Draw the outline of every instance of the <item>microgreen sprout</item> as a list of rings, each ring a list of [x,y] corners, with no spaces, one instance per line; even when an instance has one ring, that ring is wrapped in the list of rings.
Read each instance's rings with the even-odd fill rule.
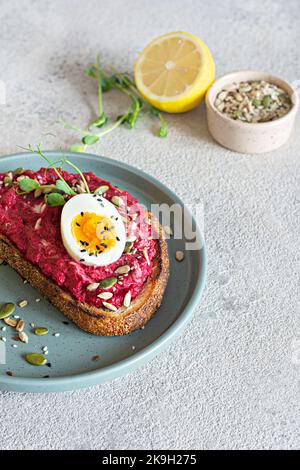
[[[45,201],[48,205],[53,206],[62,206],[65,202],[64,196],[60,193],[70,196],[74,196],[77,194],[69,185],[65,180],[59,170],[54,164],[58,164],[62,165],[67,164],[73,168],[80,176],[82,180],[85,187],[86,192],[90,193],[89,187],[85,177],[81,170],[74,164],[66,158],[60,160],[54,163],[42,152],[40,145],[39,144],[35,150],[30,144],[27,148],[21,147],[22,149],[38,155],[48,162],[49,166],[54,170],[58,177],[58,179],[53,188],[52,185],[41,185],[35,180],[31,178],[25,178],[20,181],[19,184],[20,189],[23,191],[23,194],[29,193],[38,189],[44,190],[49,189],[53,189],[49,194],[45,194]]]
[[[98,95],[98,116],[89,125],[87,130],[82,129],[62,121],[65,128],[75,131],[82,136],[81,139],[83,145],[73,145],[70,150],[78,152],[84,152],[88,146],[94,145],[98,142],[106,135],[114,130],[122,124],[127,125],[128,129],[133,129],[136,125],[138,119],[141,114],[150,114],[159,120],[159,127],[157,135],[162,138],[168,136],[168,131],[166,122],[161,112],[145,100],[138,90],[133,80],[125,73],[121,73],[111,67],[109,73],[103,69],[98,55],[95,63],[85,70],[85,74],[97,81]],[[117,90],[129,97],[130,104],[126,111],[118,117],[116,121],[101,132],[97,132],[97,130],[107,125],[109,120],[107,115],[104,110],[103,99],[103,94],[111,90]]]

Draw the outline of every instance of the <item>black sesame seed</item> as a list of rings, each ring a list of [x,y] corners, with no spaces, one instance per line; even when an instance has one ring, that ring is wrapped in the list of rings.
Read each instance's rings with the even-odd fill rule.
[[[84,212],[81,212],[81,216],[83,217],[84,216]]]
[[[50,376],[49,375],[45,375],[45,376],[42,377],[44,378],[49,378]]]
[[[76,224],[79,228],[80,226],[80,225],[77,221]]]
[[[105,249],[106,247],[107,249],[108,245],[104,243],[101,243],[101,247],[102,245]]]
[[[86,249],[83,249],[79,251],[82,253],[86,252]]]
[[[120,238],[118,237],[115,238],[117,239],[115,240],[120,241]]]
[[[100,250],[100,248],[97,244],[96,246],[96,249],[99,250]]]
[[[52,364],[50,362],[45,365],[50,368],[52,367]]]
[[[84,262],[84,259],[80,259],[80,262]]]

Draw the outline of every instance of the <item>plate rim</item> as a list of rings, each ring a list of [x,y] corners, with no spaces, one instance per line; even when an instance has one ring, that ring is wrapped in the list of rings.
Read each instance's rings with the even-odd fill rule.
[[[192,295],[185,306],[179,317],[154,341],[129,357],[125,358],[118,362],[92,371],[58,377],[49,379],[7,376],[0,376],[0,390],[5,391],[46,393],[51,392],[59,392],[68,391],[90,387],[122,376],[134,370],[138,367],[148,362],[166,348],[170,342],[174,340],[190,319],[194,310],[200,301],[205,285],[207,269],[207,253],[204,237],[194,217],[191,213],[189,209],[179,197],[163,183],[151,175],[136,167],[125,162],[91,153],[85,153],[60,150],[49,150],[42,152],[50,156],[54,154],[64,154],[70,157],[81,157],[92,160],[99,159],[99,163],[103,162],[111,165],[112,164],[134,173],[139,177],[142,177],[161,189],[172,199],[184,206],[189,216],[191,216],[201,243],[201,247],[199,250],[199,255],[201,267],[197,281]],[[26,151],[12,154],[0,156],[0,160],[17,157],[22,158],[29,155]]]

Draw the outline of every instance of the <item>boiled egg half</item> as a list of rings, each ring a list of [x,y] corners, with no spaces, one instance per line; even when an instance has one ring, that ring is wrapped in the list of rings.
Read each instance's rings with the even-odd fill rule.
[[[105,266],[115,262],[122,256],[125,247],[126,239],[126,232],[124,224],[118,211],[114,205],[102,196],[89,194],[80,194],[73,197],[64,205],[61,217],[61,233],[64,246],[71,257],[75,260],[87,266]]]

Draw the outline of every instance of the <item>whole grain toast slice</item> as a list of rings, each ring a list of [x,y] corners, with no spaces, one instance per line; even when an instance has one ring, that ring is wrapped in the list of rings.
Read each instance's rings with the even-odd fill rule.
[[[133,300],[128,308],[123,307],[114,312],[104,309],[94,307],[84,302],[79,302],[42,273],[38,267],[25,260],[21,252],[4,236],[0,234],[0,258],[4,260],[35,288],[67,317],[82,329],[95,335],[104,336],[115,336],[128,334],[144,326],[150,319],[161,304],[169,276],[169,260],[167,243],[164,237],[164,230],[152,217],[152,225],[158,235],[157,244],[157,254],[154,260],[152,272],[139,295]]]

